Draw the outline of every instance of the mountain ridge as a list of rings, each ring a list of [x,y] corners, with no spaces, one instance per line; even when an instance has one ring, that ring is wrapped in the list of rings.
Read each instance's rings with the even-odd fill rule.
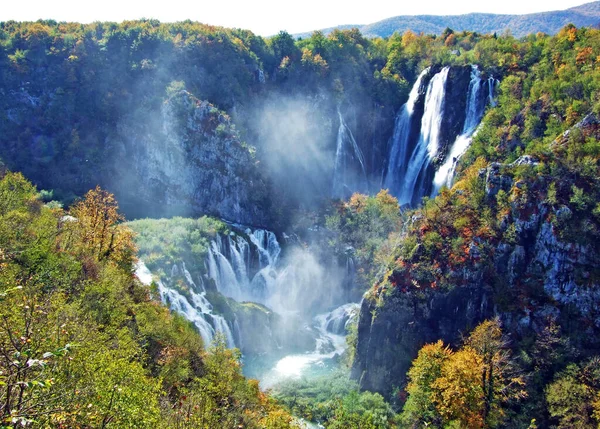
[[[456,31],[472,31],[482,33],[502,33],[509,29],[515,37],[522,37],[528,34],[540,32],[551,34],[556,34],[561,28],[570,23],[578,27],[594,26],[600,24],[600,0],[567,9],[519,15],[482,13],[473,13],[458,15],[403,15],[392,17],[373,23],[362,25],[354,25],[365,37],[388,37],[397,32],[402,33],[408,30],[418,33],[435,34],[440,34],[448,27]],[[327,35],[337,29],[348,29],[349,25],[341,25],[318,30]],[[297,38],[309,37],[311,32],[295,34]]]

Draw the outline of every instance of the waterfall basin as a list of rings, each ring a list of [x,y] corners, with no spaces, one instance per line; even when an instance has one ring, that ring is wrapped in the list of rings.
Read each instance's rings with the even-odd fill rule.
[[[313,326],[309,328],[314,330],[316,334],[316,345],[314,350],[303,353],[293,353],[273,360],[263,367],[262,371],[256,371],[252,364],[245,366],[246,375],[258,378],[263,389],[271,388],[282,381],[315,377],[325,374],[339,367],[339,359],[347,348],[346,336],[339,332],[339,325],[347,326],[358,313],[359,304],[349,302],[327,313],[319,314],[313,318]],[[338,333],[332,332],[332,327],[337,327]]]

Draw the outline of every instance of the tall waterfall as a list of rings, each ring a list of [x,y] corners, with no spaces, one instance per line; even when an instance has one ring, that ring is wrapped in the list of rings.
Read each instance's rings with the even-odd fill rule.
[[[399,195],[402,185],[402,179],[405,173],[406,169],[409,141],[412,129],[412,118],[415,106],[419,95],[419,91],[424,77],[429,72],[429,68],[425,68],[421,73],[412,88],[407,102],[402,107],[396,118],[390,154],[388,162],[387,174],[385,180],[384,185],[393,195]]]
[[[173,310],[184,316],[188,320],[192,322],[196,327],[206,345],[210,344],[217,333],[221,333],[224,337],[229,348],[235,347],[235,343],[232,332],[225,319],[221,316],[212,313],[212,306],[205,297],[206,292],[202,289],[198,294],[198,289],[191,276],[183,264],[181,268],[186,279],[191,287],[197,290],[190,290],[189,295],[191,299],[192,303],[176,289],[167,287],[161,280],[157,280],[158,289],[162,302],[169,306]],[[153,280],[152,273],[141,260],[136,267],[136,275],[143,284],[150,285]]]
[[[415,194],[419,196],[423,195],[422,189],[416,189],[419,179],[421,179],[431,160],[437,155],[442,118],[446,83],[449,71],[449,67],[444,67],[441,71],[434,76],[429,83],[425,98],[425,106],[421,124],[421,129],[419,139],[409,159],[403,182],[402,190],[399,195],[399,200],[400,204],[409,204],[415,199]],[[420,183],[418,188],[422,188],[422,183]]]
[[[465,153],[469,146],[485,111],[485,98],[482,98],[481,93],[483,89],[481,74],[477,66],[473,65],[471,71],[471,77],[468,90],[465,120],[461,133],[456,139],[451,147],[444,163],[440,166],[435,175],[433,182],[433,187],[432,196],[436,195],[442,186],[451,187],[453,178],[457,163],[461,156]]]
[[[368,185],[364,157],[351,131],[345,122],[340,110],[338,109],[339,125],[337,137],[337,141],[334,170],[332,197],[337,198],[344,198],[357,191],[367,191]]]
[[[481,73],[477,65],[472,65],[468,75],[468,70],[460,67],[455,70],[447,66],[426,81],[431,74],[430,68],[422,72],[412,88],[409,99],[397,115],[388,162],[387,174],[383,184],[390,192],[398,198],[400,204],[416,204],[425,195],[435,196],[442,186],[451,186],[458,161],[469,147],[481,121],[487,104],[496,106],[496,91],[499,81],[493,77],[482,79]],[[423,100],[422,88],[428,86]],[[466,80],[469,76],[468,87]]]

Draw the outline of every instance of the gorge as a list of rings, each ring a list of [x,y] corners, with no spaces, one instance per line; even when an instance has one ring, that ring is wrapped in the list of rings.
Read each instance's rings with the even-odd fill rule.
[[[599,242],[600,31],[567,25],[555,36],[536,34],[521,38],[448,29],[437,35],[406,33],[370,40],[354,29],[296,39],[284,32],[266,40],[245,30],[213,27],[191,22],[163,24],[152,19],[122,23],[0,22],[0,306],[9,319],[0,329],[2,344],[21,363],[0,365],[0,381],[1,425],[14,418],[12,409],[23,411],[25,427],[44,415],[46,427],[95,427],[105,420],[129,427],[217,427],[290,427],[300,420],[329,427],[568,427],[573,420],[595,428],[600,379],[594,369],[600,352]],[[47,398],[55,409],[66,396],[75,405],[51,411],[41,399],[34,417],[4,386],[32,398]],[[39,321],[41,335],[35,339],[20,321]],[[23,354],[29,337],[38,347]],[[469,403],[458,386],[476,395]],[[572,408],[574,396],[584,406]]]

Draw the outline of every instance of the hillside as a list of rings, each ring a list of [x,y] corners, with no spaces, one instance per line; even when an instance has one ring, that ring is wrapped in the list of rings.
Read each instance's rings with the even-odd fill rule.
[[[494,33],[501,34],[508,30],[516,37],[522,37],[528,34],[542,32],[548,34],[556,34],[561,28],[570,23],[578,27],[597,26],[600,22],[600,2],[596,1],[565,10],[521,15],[508,15],[477,13],[451,16],[423,15],[408,15],[392,17],[375,23],[355,26],[367,37],[389,37],[395,32],[401,33],[410,30],[416,33],[435,34],[441,34],[447,26],[455,31],[472,31],[482,33]],[[341,29],[349,27],[345,25],[322,30],[326,34],[337,28]],[[298,34],[297,37],[308,37],[309,33]]]

